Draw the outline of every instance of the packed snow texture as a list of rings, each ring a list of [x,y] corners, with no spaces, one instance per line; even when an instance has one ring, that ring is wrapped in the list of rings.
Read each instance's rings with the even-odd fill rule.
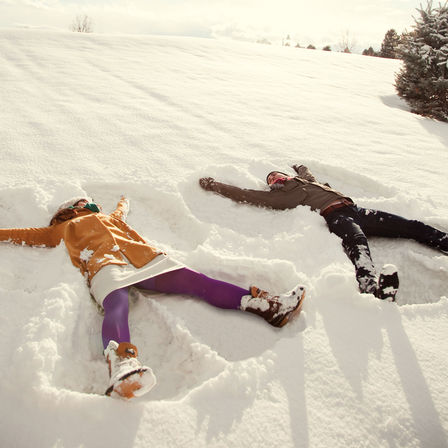
[[[317,178],[352,197],[359,205],[394,212],[448,230],[447,125],[411,114],[393,90],[394,74],[399,68],[399,61],[329,52],[189,38],[114,36],[30,30],[1,30],[0,35],[0,145],[2,169],[0,184],[0,227],[45,227],[60,203],[71,197],[89,194],[110,214],[122,194],[131,200],[128,222],[152,244],[194,269],[244,287],[254,284],[275,294],[290,290],[298,283],[306,285],[307,295],[301,316],[280,330],[249,313],[217,309],[192,297],[131,292],[130,319],[132,342],[138,347],[140,360],[154,370],[158,384],[149,394],[129,403],[103,396],[109,379],[101,345],[102,316],[78,270],[72,265],[63,244],[53,249],[0,244],[0,397],[0,445],[4,447],[346,447],[446,447],[448,431],[448,363],[446,343],[448,332],[448,257],[412,241],[371,239],[371,250],[378,270],[387,262],[398,266],[401,284],[395,305],[358,292],[353,269],[337,237],[329,233],[322,218],[306,207],[279,212],[237,204],[199,188],[198,179],[204,176],[247,188],[264,189],[266,174],[274,169],[291,172],[292,163],[307,164]]]

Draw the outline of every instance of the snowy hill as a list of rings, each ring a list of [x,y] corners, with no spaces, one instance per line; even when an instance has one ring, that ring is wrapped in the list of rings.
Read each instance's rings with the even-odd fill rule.
[[[243,206],[199,189],[197,180],[204,175],[247,188],[264,188],[265,174],[274,169],[287,170],[292,163],[305,163],[318,178],[351,196],[357,203],[419,219],[448,231],[447,191],[448,126],[411,114],[395,94],[393,84],[399,61],[320,51],[189,38],[90,35],[36,30],[0,30],[0,151],[3,171],[0,182],[1,227],[45,226],[58,204],[70,197],[88,192],[109,213],[123,193],[132,201],[128,222],[152,243],[196,270],[246,287],[252,283],[278,293],[303,281],[309,293],[301,316],[280,331],[250,314],[220,310],[188,297],[133,293],[130,320],[133,342],[138,346],[142,361],[153,368],[159,383],[149,395],[128,403],[102,396],[108,379],[100,338],[102,317],[77,269],[71,263],[63,245],[54,250],[0,245],[0,397],[0,444],[4,447],[362,447],[448,447],[448,364],[446,345],[448,330],[448,257],[410,241],[372,239],[371,250],[378,266],[391,261],[399,267],[401,285],[396,304],[382,303],[372,296],[359,295],[352,267],[336,237],[330,234],[320,216],[306,208],[277,212]]]

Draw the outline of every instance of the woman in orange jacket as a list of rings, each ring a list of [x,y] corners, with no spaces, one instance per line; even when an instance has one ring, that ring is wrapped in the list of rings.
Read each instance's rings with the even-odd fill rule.
[[[125,222],[130,203],[124,198],[120,200],[115,211],[108,215],[103,213],[100,206],[88,198],[72,198],[62,204],[52,218],[48,227],[40,228],[0,229],[0,241],[40,247],[55,247],[63,240],[73,263],[86,278],[92,295],[104,310],[102,333],[104,352],[109,368],[110,381],[106,391],[107,395],[129,398],[146,394],[157,382],[151,369],[139,363],[137,348],[131,343],[128,322],[128,291],[130,286],[170,294],[186,294],[200,298],[217,307],[229,309],[238,309],[259,315],[273,326],[281,327],[300,312],[305,294],[304,288],[300,286],[285,294],[274,296],[254,286],[247,289],[208,277],[190,269],[150,245]]]

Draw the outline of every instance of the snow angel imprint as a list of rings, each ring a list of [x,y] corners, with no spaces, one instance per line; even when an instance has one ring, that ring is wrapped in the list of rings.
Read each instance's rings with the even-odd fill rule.
[[[63,240],[73,264],[77,267],[86,279],[92,295],[104,311],[102,334],[104,353],[109,369],[110,381],[106,388],[106,395],[128,399],[146,394],[157,382],[151,369],[139,363],[137,347],[131,343],[128,316],[129,307],[128,292],[130,286],[165,293],[190,295],[201,299],[216,307],[246,311],[260,316],[273,326],[282,327],[300,312],[305,295],[305,289],[299,285],[287,293],[275,296],[254,286],[244,288],[212,278],[190,269],[149,244],[133,229],[125,221],[129,208],[129,202],[122,197],[113,213],[103,214],[101,207],[90,198],[82,197],[71,199],[62,204],[52,218],[48,227],[40,228],[0,229],[0,241],[44,247],[55,247]]]

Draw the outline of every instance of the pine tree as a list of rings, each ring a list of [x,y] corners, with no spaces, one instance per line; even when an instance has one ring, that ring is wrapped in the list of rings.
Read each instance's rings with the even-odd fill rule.
[[[420,16],[415,21],[414,30],[402,37],[402,43],[399,49],[404,66],[396,76],[395,85],[399,96],[405,99],[411,107],[411,112],[448,122],[448,8],[447,3],[436,8],[432,7],[432,0],[429,0],[425,8],[418,9]]]
[[[377,54],[371,45],[368,49],[364,49],[362,53],[362,55],[371,56],[377,56]]]
[[[387,30],[387,32],[382,43],[380,52],[379,56],[385,58],[391,58],[393,59],[397,57],[397,51],[400,38],[394,29]]]

